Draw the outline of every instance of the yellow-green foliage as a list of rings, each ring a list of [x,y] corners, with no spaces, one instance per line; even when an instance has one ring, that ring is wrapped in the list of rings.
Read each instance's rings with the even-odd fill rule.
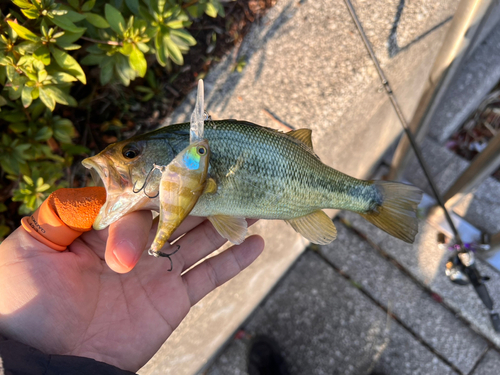
[[[76,81],[87,84],[87,77],[81,65],[96,65],[100,70],[100,83],[104,85],[111,82],[127,85],[137,77],[145,77],[148,67],[146,55],[154,55],[158,63],[170,70],[173,64],[182,65],[184,61],[183,56],[196,42],[187,29],[196,18],[206,14],[212,17],[225,15],[219,0],[90,0],[86,1],[74,0],[56,2],[52,0],[13,0],[6,15],[0,12],[0,83],[3,87],[0,97],[0,125],[2,132],[0,143],[1,188],[5,188],[12,180],[12,200],[23,202],[19,213],[26,214],[37,208],[50,192],[66,184],[62,181],[63,170],[71,165],[72,156],[89,150],[71,143],[76,132],[71,121],[52,114],[57,104],[74,107],[79,104],[70,94],[70,88]],[[0,238],[7,233],[4,223],[0,221]],[[5,196],[0,203],[0,212],[6,211]],[[85,43],[86,49],[72,56]],[[148,82],[154,82],[154,78],[148,73]]]

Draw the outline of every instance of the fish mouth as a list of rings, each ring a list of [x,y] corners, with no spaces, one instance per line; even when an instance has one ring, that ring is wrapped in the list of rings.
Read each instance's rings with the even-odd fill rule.
[[[134,193],[130,175],[128,168],[113,165],[113,162],[105,155],[100,154],[83,160],[82,164],[85,168],[90,169],[94,180],[101,182],[106,190],[106,200],[94,222],[93,228],[97,230],[104,229],[128,213],[143,208],[148,199],[144,194],[140,194]]]

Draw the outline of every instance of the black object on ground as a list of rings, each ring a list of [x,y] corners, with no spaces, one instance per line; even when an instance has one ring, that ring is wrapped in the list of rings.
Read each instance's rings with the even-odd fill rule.
[[[267,336],[257,336],[252,341],[250,347],[248,361],[248,371],[249,375],[288,375],[290,374],[287,368],[286,363],[276,342]]]

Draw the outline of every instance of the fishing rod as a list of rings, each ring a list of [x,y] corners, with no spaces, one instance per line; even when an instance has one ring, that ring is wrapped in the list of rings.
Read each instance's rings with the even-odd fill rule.
[[[352,4],[351,0],[344,0],[353,21],[376,68],[382,84],[396,113],[400,123],[407,137],[434,195],[438,204],[443,210],[447,222],[453,232],[455,245],[449,247],[456,252],[452,255],[446,265],[446,274],[451,281],[459,285],[466,285],[470,282],[483,303],[489,311],[491,322],[496,332],[500,332],[500,315],[494,309],[494,305],[484,282],[490,278],[481,276],[476,265],[475,256],[473,252],[474,248],[473,244],[464,244],[456,227],[453,222],[449,212],[441,195],[436,185],[413,134],[409,127],[387,78],[384,73],[374,52]]]

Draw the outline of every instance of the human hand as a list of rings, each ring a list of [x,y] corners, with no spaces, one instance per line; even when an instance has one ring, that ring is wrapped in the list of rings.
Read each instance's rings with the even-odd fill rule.
[[[254,261],[264,248],[263,240],[258,236],[250,236],[245,242],[201,263],[184,274],[182,273],[226,242],[208,221],[198,217],[188,217],[171,237],[176,238],[185,233],[176,243],[181,249],[172,257],[173,270],[169,273],[170,261],[149,256],[143,250],[148,248],[156,231],[150,212],[140,211],[128,214],[105,230],[87,232],[73,242],[64,253],[58,252],[32,238],[20,227],[0,245],[0,333],[50,354],[66,354],[92,358],[131,371],[137,371],[150,359],[186,315],[191,307],[212,290],[229,280]]]

